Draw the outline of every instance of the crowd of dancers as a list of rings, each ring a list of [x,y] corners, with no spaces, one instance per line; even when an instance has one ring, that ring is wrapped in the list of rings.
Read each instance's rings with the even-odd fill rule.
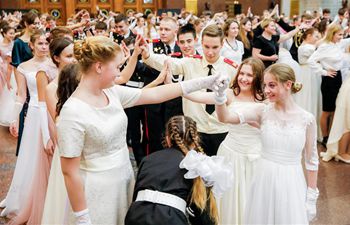
[[[324,161],[335,160],[350,164],[350,79],[348,78],[350,57],[350,33],[347,8],[339,9],[337,16],[331,19],[329,9],[314,12],[308,11],[291,21],[279,11],[277,6],[261,16],[253,15],[251,11],[229,18],[224,11],[213,15],[209,12],[198,17],[182,9],[180,15],[165,12],[161,16],[131,12],[127,15],[115,13],[91,15],[84,9],[68,19],[66,26],[56,26],[54,18],[46,14],[24,13],[3,13],[0,22],[0,125],[9,127],[9,132],[18,139],[16,153],[18,157],[11,184],[6,196],[1,202],[1,216],[9,219],[9,224],[108,224],[145,225],[166,224],[170,225],[293,224],[308,224],[316,217],[318,192],[317,185],[318,158],[317,141],[327,149],[320,154]],[[134,157],[137,165],[135,172],[129,157]]]

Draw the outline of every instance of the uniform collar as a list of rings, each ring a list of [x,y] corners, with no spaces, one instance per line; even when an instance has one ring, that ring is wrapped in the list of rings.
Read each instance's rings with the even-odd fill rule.
[[[212,63],[210,63],[206,60],[205,56],[203,56],[202,61],[202,67],[205,68],[210,64],[211,65],[212,65],[214,70],[217,71],[217,69],[218,69],[220,65],[219,65],[223,58],[221,55],[216,62],[211,64]]]

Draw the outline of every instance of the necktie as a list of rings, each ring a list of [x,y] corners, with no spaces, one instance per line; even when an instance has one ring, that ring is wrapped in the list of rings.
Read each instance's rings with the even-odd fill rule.
[[[172,53],[171,48],[169,45],[165,45],[166,51],[167,56],[168,55]]]
[[[206,105],[206,111],[208,114],[212,114],[215,110],[215,105]],[[208,65],[209,70],[208,75],[208,76],[212,75],[212,71],[213,67],[212,65]],[[207,92],[213,92],[209,89],[207,89]]]

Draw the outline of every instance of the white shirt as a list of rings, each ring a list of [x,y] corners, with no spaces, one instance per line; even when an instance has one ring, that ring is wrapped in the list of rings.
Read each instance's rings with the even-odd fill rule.
[[[342,39],[339,43],[327,42],[322,43],[317,49],[311,56],[308,61],[309,64],[316,74],[320,75],[327,76],[327,71],[331,69],[331,70],[338,71],[342,69],[344,64],[343,65],[343,61],[345,50],[345,49],[349,47],[350,43],[350,39]]]
[[[237,40],[235,40],[235,46],[229,45],[226,39],[225,38],[223,46],[220,52],[220,55],[233,61],[238,64],[240,64],[242,60],[242,57],[244,53],[244,46],[242,42]]]

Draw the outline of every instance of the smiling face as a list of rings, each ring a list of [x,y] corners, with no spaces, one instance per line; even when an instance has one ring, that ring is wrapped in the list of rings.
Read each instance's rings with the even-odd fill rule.
[[[227,31],[227,36],[231,38],[236,38],[238,34],[239,30],[239,26],[238,23],[234,22],[233,21],[230,25],[228,30]]]
[[[247,64],[242,65],[242,66],[237,78],[239,87],[242,92],[249,91],[251,91],[252,86],[254,78],[253,69],[252,71],[252,66]]]
[[[278,102],[283,101],[283,100],[288,98],[291,94],[292,81],[287,81],[283,83],[279,82],[276,77],[276,76],[270,73],[271,72],[266,72],[264,75],[264,92],[266,96],[269,100],[271,102]]]
[[[266,26],[264,31],[272,35],[276,35],[277,34],[276,29],[276,27],[275,22],[271,21],[268,25],[269,26]]]
[[[344,34],[344,32],[345,31],[341,30],[337,32],[336,32],[333,37],[332,42],[336,43],[340,42],[343,38]]]
[[[180,48],[181,51],[183,55],[194,55],[195,53],[195,48],[194,46],[197,41],[194,37],[192,33],[183,33],[185,34],[180,34],[178,37],[178,43],[177,43]]]

